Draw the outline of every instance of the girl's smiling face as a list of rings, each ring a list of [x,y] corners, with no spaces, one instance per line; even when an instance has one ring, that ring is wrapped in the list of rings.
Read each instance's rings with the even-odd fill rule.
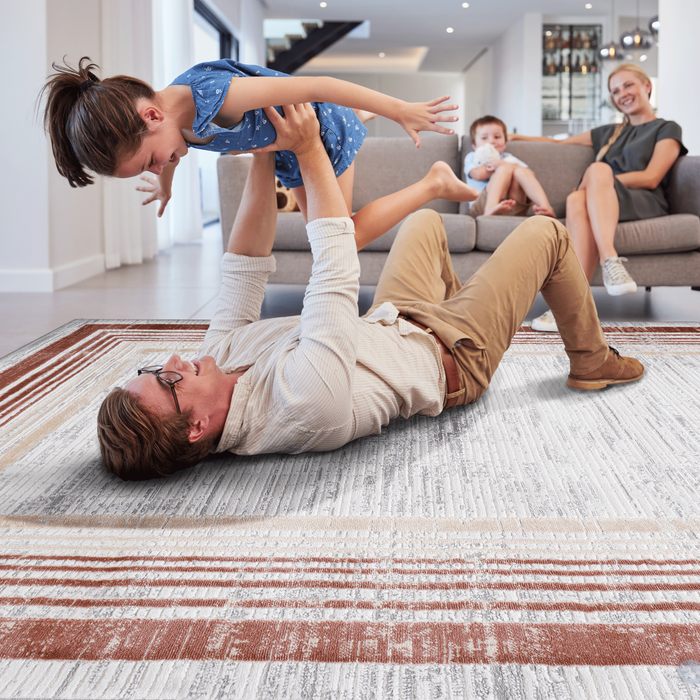
[[[146,124],[148,131],[147,135],[143,138],[140,146],[136,152],[126,157],[119,165],[115,174],[116,178],[127,178],[137,176],[147,171],[159,176],[165,167],[170,164],[177,165],[181,157],[187,154],[188,148],[179,128],[164,116],[158,108],[152,105],[145,105],[138,111]]]

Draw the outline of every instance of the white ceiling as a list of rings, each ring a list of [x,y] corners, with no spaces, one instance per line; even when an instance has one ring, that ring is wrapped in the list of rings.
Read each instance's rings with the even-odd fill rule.
[[[588,0],[594,6],[589,11],[584,8],[586,0],[469,0],[469,9],[462,9],[462,0],[335,0],[326,0],[327,8],[321,8],[318,0],[264,0],[267,18],[341,20],[371,20],[371,35],[369,39],[342,39],[322,54],[332,64],[344,63],[346,70],[378,70],[385,66],[392,71],[391,63],[395,56],[397,67],[401,62],[398,55],[425,48],[420,71],[461,71],[484,48],[490,44],[526,12],[589,18],[591,22],[600,21],[601,16],[611,17],[611,0]],[[636,16],[638,2],[640,17],[647,18],[657,14],[658,0],[615,0],[615,15]],[[452,27],[455,31],[448,35],[446,27]],[[380,52],[387,54],[384,59],[377,58]]]

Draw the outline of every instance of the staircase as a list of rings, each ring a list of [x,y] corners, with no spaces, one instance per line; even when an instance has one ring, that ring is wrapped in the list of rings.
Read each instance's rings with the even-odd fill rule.
[[[267,51],[267,67],[271,69],[286,73],[292,73],[361,24],[362,22],[356,21],[352,22],[327,22],[319,23],[303,22],[302,27],[305,34],[287,34],[284,40],[268,40]]]

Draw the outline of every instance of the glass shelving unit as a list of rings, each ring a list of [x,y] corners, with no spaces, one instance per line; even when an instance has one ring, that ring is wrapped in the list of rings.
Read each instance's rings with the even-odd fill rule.
[[[574,133],[597,125],[601,116],[601,67],[597,51],[602,39],[602,25],[543,25],[542,106],[543,132],[549,126],[566,125],[569,132]]]

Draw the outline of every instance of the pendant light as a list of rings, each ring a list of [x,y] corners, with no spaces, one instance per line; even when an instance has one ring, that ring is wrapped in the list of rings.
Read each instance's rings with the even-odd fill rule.
[[[618,60],[622,60],[624,56],[622,47],[611,40],[610,42],[601,46],[598,51],[599,56],[601,60],[605,61]],[[614,0],[612,0],[611,7],[611,33],[615,23]]]
[[[649,25],[649,29],[654,37],[658,36],[659,30],[659,20],[658,15],[650,19]]]
[[[654,40],[651,34],[645,30],[639,29],[639,0],[637,0],[637,7],[636,26],[633,31],[623,33],[620,38],[620,42],[625,49],[635,49],[648,50],[654,46]]]

